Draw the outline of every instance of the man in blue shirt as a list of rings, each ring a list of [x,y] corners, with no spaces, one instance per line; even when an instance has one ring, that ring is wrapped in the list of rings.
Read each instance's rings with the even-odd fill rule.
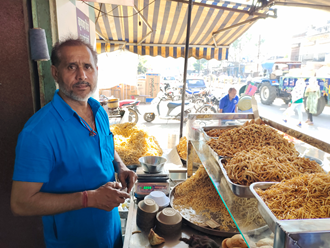
[[[128,198],[137,175],[126,167],[115,150],[113,136],[109,128],[109,123],[107,114],[97,101],[90,97],[97,87],[97,55],[91,46],[80,40],[69,39],[54,46],[51,57],[52,63],[52,74],[59,86],[59,90],[55,92],[53,100],[30,118],[19,136],[17,146],[11,198],[11,207],[14,215],[25,216],[42,215],[45,241],[47,247],[63,248],[122,247],[121,225],[117,206]],[[121,184],[114,181],[116,171]],[[127,193],[122,189],[127,188]]]
[[[237,106],[239,99],[237,95],[236,96],[237,92],[235,88],[230,88],[227,95],[223,97],[220,101],[219,106],[219,113],[237,113]]]

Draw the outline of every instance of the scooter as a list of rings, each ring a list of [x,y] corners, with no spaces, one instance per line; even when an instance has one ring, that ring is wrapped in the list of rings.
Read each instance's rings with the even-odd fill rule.
[[[116,104],[114,107],[108,107],[108,114],[109,118],[118,118],[122,119],[126,111],[128,110],[129,115],[128,116],[128,121],[133,123],[137,123],[139,118],[138,119],[138,114],[141,115],[139,111],[137,106],[139,105],[140,101],[138,100],[132,100],[129,99],[125,100],[119,101],[118,107]],[[106,104],[107,104],[108,100],[109,100],[106,96],[102,95],[100,95],[100,102],[102,106]]]
[[[144,115],[144,120],[147,122],[151,122],[155,119],[156,115],[161,119],[168,120],[176,120],[180,121],[181,119],[181,107],[182,103],[180,102],[166,102],[167,99],[165,95],[161,90],[157,95],[157,97],[152,100],[151,105],[154,109],[154,112],[146,112]],[[184,113],[184,122],[188,120],[187,119],[188,114],[192,112],[194,108],[194,104],[190,102],[185,102],[186,107],[185,105]],[[167,111],[166,115],[165,111]],[[173,113],[171,112],[175,112],[175,114]]]
[[[181,99],[181,97],[178,93],[174,92],[176,91],[176,88],[171,87],[169,83],[165,83],[163,87],[160,88],[160,89],[165,95],[165,96],[167,99],[168,100],[176,101]]]

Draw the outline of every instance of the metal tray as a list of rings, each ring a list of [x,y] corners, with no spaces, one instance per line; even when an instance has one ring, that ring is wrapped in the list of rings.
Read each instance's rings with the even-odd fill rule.
[[[221,161],[227,158],[220,158],[218,162],[219,162],[220,168],[229,187],[234,194],[239,197],[251,198],[255,197],[254,196],[249,187],[250,186],[245,186],[233,183],[228,176],[223,164],[222,163]]]
[[[270,187],[275,184],[280,183],[278,182],[258,182],[251,184],[249,187],[251,192],[258,201],[258,209],[261,215],[264,219],[268,225],[272,232],[275,232],[276,223],[279,221],[268,207],[261,197],[257,194],[256,189],[260,189],[264,190]]]
[[[183,213],[177,210],[185,221],[187,222],[188,226],[189,226],[197,230],[211,235],[225,237],[229,237],[239,233],[239,231],[235,228],[230,227],[230,230],[228,231],[221,230],[217,229],[217,230],[207,227],[197,225],[199,224],[194,224],[191,219],[192,218],[197,218],[204,219],[204,217],[202,216],[195,215],[189,211]],[[174,208],[173,205],[174,195],[176,187],[182,183],[179,183],[171,190],[170,195],[170,206]]]
[[[201,127],[201,131],[203,134],[205,140],[208,141],[211,139],[218,139],[218,137],[214,137],[208,136],[206,132],[211,130],[214,129],[231,129],[239,127],[241,127],[241,125],[232,125],[230,126],[209,126]]]
[[[179,210],[179,212],[183,219],[187,222],[188,226],[189,226],[197,230],[211,235],[225,237],[229,237],[239,233],[239,232],[236,228],[232,228],[231,227],[229,231],[210,229],[212,228],[197,225],[192,222],[187,216],[187,215],[182,214]],[[267,225],[264,226],[243,233],[246,234],[258,235],[269,229]],[[174,208],[173,206],[173,202],[174,198],[175,188],[182,183],[182,182],[178,184],[171,190],[170,197],[170,206]],[[198,216],[197,214],[197,217],[203,218],[203,216]],[[193,218],[196,218],[195,214]],[[190,210],[187,211],[190,212]]]
[[[224,157],[219,156],[208,144],[208,148],[210,153],[219,164],[219,160]]]

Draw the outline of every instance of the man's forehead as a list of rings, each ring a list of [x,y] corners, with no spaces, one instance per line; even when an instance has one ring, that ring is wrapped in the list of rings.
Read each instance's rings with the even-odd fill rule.
[[[66,46],[62,47],[59,51],[59,56],[61,60],[68,62],[77,62],[77,60],[85,60],[82,62],[93,62],[93,57],[91,52],[88,47],[84,46],[80,45],[82,46]]]

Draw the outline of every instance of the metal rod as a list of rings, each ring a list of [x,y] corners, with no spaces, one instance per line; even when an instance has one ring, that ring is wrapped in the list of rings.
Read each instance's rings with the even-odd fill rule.
[[[182,97],[181,113],[180,120],[180,138],[182,137],[183,125],[183,119],[185,103],[186,82],[187,75],[188,57],[189,47],[190,29],[191,18],[192,6],[192,0],[189,0],[188,11],[187,29],[186,38],[185,53],[184,68],[184,72]]]
[[[140,41],[140,43],[139,41],[137,45],[139,45],[140,46],[143,41],[154,31],[150,31],[149,33],[144,36],[146,37],[143,37]]]
[[[120,44],[124,44],[130,46],[137,46],[140,44],[136,43],[130,43],[123,41],[118,41],[110,40],[106,39],[108,40],[96,40],[97,43],[103,43]],[[141,43],[140,46],[154,46],[171,47],[185,47],[185,44],[162,44],[156,43],[158,44],[153,44]],[[213,48],[216,46],[212,45],[191,45],[191,44],[188,46],[193,47],[211,48]],[[229,48],[229,46],[217,46],[217,48]],[[98,35],[97,31],[96,32]]]
[[[214,5],[206,4],[204,3],[194,2],[194,5],[200,6],[207,7],[215,9],[220,9],[233,12],[238,12],[246,14],[250,14],[250,10],[242,10],[233,8],[225,7]],[[264,16],[266,19],[266,17],[270,17],[269,15],[261,13],[253,13],[253,15]],[[187,5],[188,1],[180,0],[171,0],[169,1],[179,2]],[[270,10],[268,11],[272,11],[274,10]]]
[[[252,18],[248,20],[241,22],[226,28],[221,29],[215,32],[213,32],[212,37],[214,37],[218,34],[222,32],[224,32],[228,30],[233,29],[233,28],[241,26],[251,22],[258,21],[256,20],[263,18],[261,17],[254,17],[256,18]]]
[[[325,10],[330,10],[330,7],[325,5],[308,4],[300,3],[295,3],[279,2],[275,1],[274,4],[275,5],[281,6],[298,7],[311,8]]]
[[[134,4],[134,8],[133,6],[134,9],[142,19],[144,23],[148,26],[151,31],[153,32],[153,30],[151,26],[150,26],[145,18],[140,12],[140,10],[139,12],[137,8]]]

